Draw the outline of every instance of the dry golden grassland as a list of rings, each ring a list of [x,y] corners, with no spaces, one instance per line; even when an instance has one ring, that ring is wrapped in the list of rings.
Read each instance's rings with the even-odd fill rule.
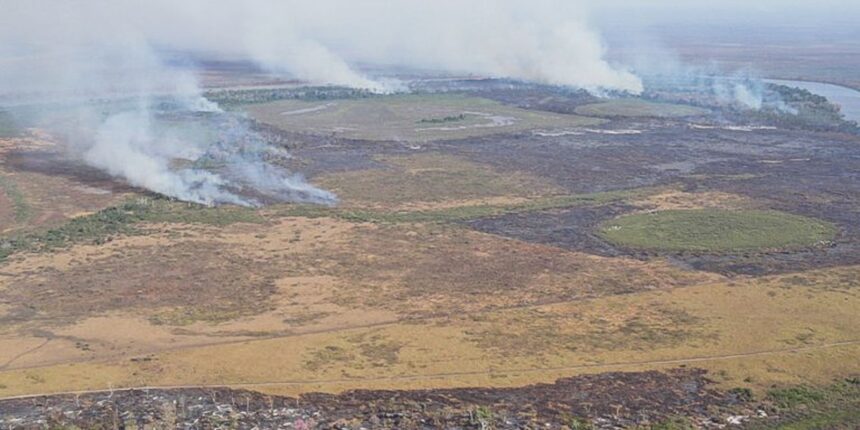
[[[601,257],[477,232],[442,218],[421,221],[406,217],[375,223],[325,210],[301,217],[292,205],[254,210],[208,209],[163,202],[153,204],[159,215],[138,214],[129,228],[115,231],[105,240],[70,240],[53,248],[21,250],[0,264],[0,396],[136,386],[237,385],[275,393],[342,390],[348,388],[420,388],[480,385],[513,386],[581,373],[690,366],[707,368],[722,386],[764,390],[774,384],[826,383],[835,377],[860,372],[860,312],[860,267],[842,267],[795,274],[753,278],[692,271],[661,258]],[[349,208],[380,212],[482,207],[498,210],[555,208],[540,199],[560,197],[554,185],[526,175],[500,173],[493,168],[442,155],[380,158],[391,170],[324,176],[319,182],[337,189]],[[757,203],[735,195],[690,193],[664,188],[611,196],[644,209],[755,208]],[[18,187],[37,214],[51,207],[68,218],[80,208],[50,203],[47,194],[69,192],[66,183],[34,177],[26,180],[45,188]],[[83,208],[93,211],[115,203],[112,197]],[[570,205],[593,204],[595,198],[562,200]]]

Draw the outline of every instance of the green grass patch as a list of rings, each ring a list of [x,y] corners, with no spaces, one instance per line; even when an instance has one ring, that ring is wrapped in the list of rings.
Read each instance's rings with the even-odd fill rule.
[[[824,221],[777,211],[748,210],[698,209],[694,210],[672,210],[628,215],[602,223],[598,230],[599,235],[614,244],[631,248],[670,251],[732,252],[777,249],[795,249],[819,245],[832,240],[838,231],[834,225]]]
[[[815,429],[853,429],[860,428],[860,378],[850,378],[830,386],[822,387],[798,386],[771,390],[766,398],[778,409],[777,418],[753,422],[746,428],[753,429],[810,430]]]
[[[707,114],[708,111],[697,107],[677,104],[652,102],[639,99],[617,99],[598,103],[584,105],[577,108],[574,113],[585,116],[600,117],[612,118],[613,117],[647,117],[670,118],[697,116]]]
[[[26,221],[32,215],[32,211],[23,194],[14,182],[7,177],[0,175],[0,191],[4,192],[12,201],[14,208],[15,221],[20,223]]]
[[[436,210],[391,212],[378,210],[346,209],[306,205],[291,205],[276,213],[281,216],[290,216],[314,218],[319,217],[333,217],[355,222],[386,223],[437,223],[466,221],[480,218],[505,215],[509,214],[541,211],[591,205],[598,205],[632,198],[654,192],[650,187],[640,189],[616,191],[568,196],[556,196],[540,198],[523,203],[504,205],[480,205],[455,207]]]
[[[90,215],[74,218],[59,227],[43,231],[30,232],[0,239],[0,261],[14,253],[23,251],[40,252],[55,250],[82,243],[102,243],[117,235],[127,235],[143,233],[138,224],[145,223],[183,223],[221,226],[239,222],[259,223],[264,221],[254,209],[239,207],[210,207],[160,198],[138,198],[118,206],[105,209]]]
[[[462,121],[466,119],[466,114],[461,114],[457,115],[446,116],[441,118],[425,118],[418,121],[418,123],[423,124],[437,124],[453,122]]]
[[[280,100],[269,103],[247,105],[244,110],[255,120],[286,130],[312,134],[335,135],[352,139],[421,142],[445,139],[456,139],[500,133],[522,132],[526,130],[592,126],[603,123],[602,119],[529,110],[506,105],[492,100],[458,94],[410,94],[346,99],[331,101]]]
[[[827,396],[824,390],[814,388],[805,386],[799,386],[782,389],[773,390],[768,393],[768,396],[778,407],[786,409],[794,408],[800,405],[805,405],[812,404],[823,401]]]

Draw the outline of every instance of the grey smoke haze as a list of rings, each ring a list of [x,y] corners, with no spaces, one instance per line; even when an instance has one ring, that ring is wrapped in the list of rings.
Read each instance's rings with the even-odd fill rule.
[[[573,0],[475,0],[466,2],[454,0],[366,0],[362,1],[326,0],[313,2],[294,0],[209,1],[203,0],[166,1],[97,0],[70,2],[43,0],[13,2],[7,1],[0,22],[0,40],[5,51],[25,53],[35,47],[81,44],[100,49],[102,44],[145,43],[156,48],[199,51],[250,58],[268,68],[314,82],[382,89],[382,84],[369,79],[350,66],[356,63],[401,65],[529,80],[596,90],[601,88],[640,91],[641,83],[634,75],[610,65],[603,59],[604,47],[598,32],[588,25],[586,4]]]
[[[602,25],[616,23],[631,26],[670,25],[674,24],[695,25],[720,25],[732,28],[755,26],[769,28],[788,26],[805,26],[816,27],[820,33],[828,33],[836,27],[849,26],[856,28],[856,23],[860,13],[860,2],[853,0],[820,0],[816,1],[802,0],[658,0],[637,1],[633,0],[603,0],[593,3],[592,13],[596,21]]]
[[[88,86],[86,79],[69,82],[69,74],[49,66],[82,59],[68,53],[67,48],[86,46],[91,50],[82,58],[89,62],[89,55],[115,46],[119,62],[136,56],[122,53],[124,45],[138,51],[142,45],[157,49],[190,50],[251,59],[267,68],[316,83],[329,83],[383,90],[390,86],[363,75],[354,64],[398,65],[575,86],[591,90],[612,89],[637,93],[643,88],[640,80],[624,68],[605,61],[606,46],[593,23],[615,35],[612,40],[638,43],[647,25],[714,24],[730,28],[743,23],[761,26],[818,23],[823,31],[843,23],[855,23],[860,14],[860,3],[852,0],[824,0],[812,3],[800,0],[720,1],[618,0],[467,0],[318,0],[185,0],[177,1],[91,0],[87,1],[37,0],[18,1],[4,0],[0,23],[0,89],[34,87]],[[40,63],[30,54],[47,50],[55,55],[53,63]]]
[[[356,64],[401,66],[495,77],[505,77],[581,88],[598,93],[607,90],[641,93],[644,82],[627,68],[607,61],[605,43],[593,23],[612,24],[617,28],[645,20],[681,20],[724,19],[730,22],[740,16],[793,20],[814,9],[817,17],[827,16],[820,1],[812,8],[804,2],[767,0],[750,5],[736,0],[709,2],[533,0],[316,0],[178,0],[77,0],[0,0],[0,97],[19,102],[39,99],[75,103],[75,119],[53,130],[66,137],[81,159],[132,183],[165,194],[203,203],[255,204],[234,191],[248,185],[270,196],[329,203],[334,197],[267,163],[269,147],[239,120],[203,98],[192,71],[166,66],[159,52],[195,52],[220,57],[248,59],[269,70],[314,83],[352,86],[383,92],[398,88],[398,83],[366,76]],[[220,136],[192,127],[197,133],[163,127],[161,106],[166,100],[186,111],[203,115]],[[214,147],[220,171],[176,167],[174,161],[211,156]],[[751,107],[758,105],[754,88],[744,84],[725,89],[725,93]],[[108,111],[80,101],[122,98],[121,108]],[[859,8],[853,2],[823,1],[853,11]],[[229,146],[238,142],[247,150],[230,152]]]
[[[101,0],[81,1],[37,0],[21,1],[4,0],[0,20],[0,96],[15,102],[49,101],[66,103],[74,118],[63,121],[43,117],[39,125],[62,137],[80,160],[137,185],[160,193],[199,203],[256,204],[236,191],[249,188],[262,197],[329,203],[335,197],[268,163],[270,147],[241,121],[204,99],[192,71],[166,66],[159,52],[196,52],[214,56],[250,59],[266,69],[314,83],[345,85],[383,92],[397,87],[388,81],[371,79],[354,67],[354,63],[398,65],[498,77],[508,77],[583,88],[594,91],[617,90],[641,93],[642,83],[636,76],[603,60],[604,47],[598,33],[588,26],[583,4],[563,0],[519,1],[366,1],[326,0],[315,2],[289,0],[214,1],[204,0],[166,1]],[[178,111],[163,112],[164,103],[204,116],[216,135],[196,125],[166,127],[163,118]],[[196,168],[193,162],[204,157],[219,169]],[[177,160],[193,163],[177,168]],[[104,100],[114,100],[105,108]]]

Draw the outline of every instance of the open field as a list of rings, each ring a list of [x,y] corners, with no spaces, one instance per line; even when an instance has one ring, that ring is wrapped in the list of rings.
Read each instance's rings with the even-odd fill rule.
[[[580,115],[598,117],[651,117],[666,118],[681,117],[702,116],[708,113],[706,110],[692,106],[675,104],[650,102],[638,99],[617,99],[604,102],[584,105],[577,108],[575,112]]]
[[[286,130],[323,135],[332,135],[349,139],[406,141],[415,142],[472,137],[494,134],[515,132],[536,128],[557,128],[590,126],[601,124],[601,120],[576,116],[531,111],[507,106],[485,99],[453,95],[404,95],[361,99],[312,102],[289,100],[249,106],[245,108],[254,119]]]
[[[833,225],[809,218],[773,211],[706,209],[670,210],[628,215],[605,222],[600,227],[600,236],[617,245],[641,249],[654,249],[668,251],[735,252],[742,251],[756,251],[772,249],[794,249],[826,244],[834,238],[837,230]]]
[[[493,168],[446,155],[425,153],[411,156],[378,157],[376,161],[382,164],[381,168],[330,174],[318,177],[317,183],[349,199],[344,203],[361,205],[384,204],[409,204],[414,208],[423,204],[429,207],[450,205],[452,201],[469,202],[494,201],[525,199],[555,194],[564,194],[563,190],[546,181],[524,174],[500,172]]]
[[[696,424],[742,414],[749,424],[856,423],[855,379],[860,370],[860,181],[857,175],[858,137],[850,134],[764,128],[731,129],[672,114],[594,119],[522,108],[467,96],[435,95],[328,100],[324,102],[281,101],[245,107],[253,116],[276,127],[265,130],[289,148],[291,166],[340,198],[334,207],[278,203],[260,208],[208,207],[169,200],[128,186],[63,155],[62,144],[35,132],[0,141],[0,397],[145,387],[153,390],[73,395],[43,399],[58,409],[93,407],[91,417],[114,416],[104,405],[154,408],[168,420],[196,419],[194,408],[163,409],[172,399],[202,403],[205,411],[249,410],[261,416],[297,403],[288,423],[318,414],[319,423],[348,422],[411,428],[420,402],[438,422],[480,429],[481,420],[502,423],[504,418],[558,428],[603,420],[622,426],[657,426],[676,419]],[[484,127],[491,118],[470,111],[517,119],[510,124]],[[22,401],[0,401],[0,408],[25,415]],[[495,90],[499,100],[516,99],[518,94]],[[752,420],[761,409],[769,419]]]

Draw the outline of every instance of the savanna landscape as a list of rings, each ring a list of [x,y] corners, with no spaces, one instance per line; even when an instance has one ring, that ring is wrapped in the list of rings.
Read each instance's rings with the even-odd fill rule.
[[[714,75],[704,84],[644,77],[644,92],[605,92],[504,77],[396,74],[408,88],[389,92],[287,79],[243,61],[198,62],[201,100],[221,107],[190,109],[161,93],[152,95],[150,126],[171,142],[206,141],[197,149],[115,152],[102,159],[93,149],[79,150],[78,103],[21,100],[0,107],[0,428],[84,429],[89,428],[438,428],[669,429],[728,428],[851,429],[860,426],[860,128],[834,101],[794,85]],[[86,102],[109,125],[134,103],[120,96]],[[811,75],[805,57],[772,77],[847,82]],[[721,88],[756,88],[761,106],[722,98]],[[155,153],[165,165],[139,174],[105,159],[146,167]],[[109,127],[92,139],[114,142],[124,135]],[[749,61],[745,49],[731,61]]]

